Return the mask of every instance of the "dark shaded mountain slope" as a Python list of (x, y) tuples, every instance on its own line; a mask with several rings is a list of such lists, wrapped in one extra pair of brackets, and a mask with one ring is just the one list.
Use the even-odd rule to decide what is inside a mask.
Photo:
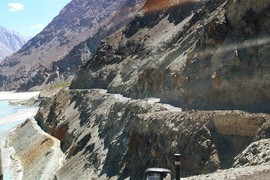
[[(72, 75), (75, 68), (84, 63), (85, 57), (80, 57), (66, 61), (70, 56), (65, 58), (72, 49), (89, 38), (91, 46), (83, 56), (89, 57), (91, 53), (95, 52), (96, 47), (99, 45), (101, 39), (115, 31), (133, 17), (133, 13), (140, 7), (139, 1), (135, 0), (105, 1), (77, 0), (73, 0), (62, 10), (58, 16), (54, 18), (52, 22), (46, 27), (39, 34), (33, 38), (14, 55), (5, 59), (0, 65), (0, 88), (3, 90), (19, 90), (40, 89), (50, 82), (57, 81), (63, 81)], [(61, 76), (59, 74), (59, 69), (69, 71), (65, 75)], [(62, 63), (56, 63), (61, 60), (65, 61), (65, 67), (61, 66)], [(128, 12), (127, 16), (123, 15)], [(62, 67), (54, 67), (59, 65)]]

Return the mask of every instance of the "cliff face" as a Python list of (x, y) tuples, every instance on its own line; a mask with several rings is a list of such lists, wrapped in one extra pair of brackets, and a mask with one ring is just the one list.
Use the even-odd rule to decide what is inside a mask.
[[(239, 167), (252, 165), (269, 164), (269, 154), (260, 139), (268, 138), (269, 135), (262, 137), (259, 132), (266, 132), (269, 128), (270, 116), (265, 114), (252, 114), (242, 111), (185, 111), (167, 104), (159, 103), (157, 99), (134, 99), (126, 98), (118, 94), (110, 94), (103, 90), (65, 90), (60, 92), (40, 109), (35, 118), (43, 130), (58, 138), (61, 142), (61, 148), (66, 157), (62, 167), (56, 174), (57, 179), (84, 179), (88, 177), (106, 179), (113, 177), (119, 179), (129, 178), (134, 179), (142, 179), (144, 170), (150, 167), (163, 167), (174, 169), (173, 153), (181, 153), (181, 176), (188, 176), (213, 172), (219, 169), (226, 169), (235, 166)], [(252, 157), (240, 154), (243, 150), (243, 154), (250, 153), (254, 147), (261, 151), (253, 155)], [(254, 162), (255, 157), (260, 160)], [(251, 142), (255, 143), (249, 146)], [(245, 156), (247, 159), (242, 160)]]
[(106, 39), (98, 49), (96, 53), (79, 72), (72, 83), (71, 88), (105, 88), (114, 93), (122, 93), (127, 96), (139, 98), (146, 97), (159, 97), (164, 102), (192, 108), (209, 109), (248, 109), (252, 111), (266, 111), (265, 107), (269, 105), (269, 63), (268, 59), (269, 37), (268, 17), (269, 11), (269, 1), (226, 1), (186, 1), (175, 6), (136, 18), (122, 31)]
[[(115, 31), (129, 21), (140, 6), (140, 1), (134, 0), (106, 1), (93, 1), (73, 0), (63, 9), (43, 31), (33, 38), (15, 54), (5, 59), (0, 65), (0, 89), (11, 90), (17, 89), (20, 90), (28, 90), (34, 87), (38, 89), (42, 88), (45, 85), (55, 81), (57, 82), (65, 80), (71, 76), (77, 68), (85, 62), (85, 57), (89, 58), (99, 44), (101, 39)], [(66, 56), (74, 47), (87, 40), (87, 38), (91, 45), (83, 52), (72, 50), (77, 53), (81, 53), (83, 55), (75, 55), (75, 57)], [(61, 60), (65, 62), (65, 66), (62, 66)], [(128, 12), (129, 16), (122, 16)], [(67, 72), (63, 74), (66, 70)]]
[(6, 28), (0, 26), (0, 62), (6, 57), (9, 55), (10, 55), (20, 49), (28, 40), (28, 38), (22, 36), (14, 31), (6, 29)]
[(11, 160), (14, 161), (19, 160), (22, 166), (22, 169), (17, 169), (17, 173), (22, 172), (22, 179), (53, 179), (56, 172), (62, 164), (62, 162), (64, 159), (64, 155), (60, 148), (60, 144), (59, 140), (42, 131), (34, 119), (29, 119), (20, 126), (15, 131), (10, 134), (7, 144), (8, 145), (13, 147), (16, 153), (12, 155)]

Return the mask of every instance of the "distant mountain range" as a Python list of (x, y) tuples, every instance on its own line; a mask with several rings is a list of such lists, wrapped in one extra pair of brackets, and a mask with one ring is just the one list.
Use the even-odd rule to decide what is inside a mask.
[(8, 29), (4, 27), (0, 26), (0, 61), (1, 61), (6, 57), (10, 55), (20, 49), (30, 38), (26, 37), (23, 36), (13, 30)]
[[(41, 89), (45, 86), (68, 79), (77, 70), (79, 66), (83, 64), (96, 49), (102, 39), (119, 29), (132, 19), (141, 5), (141, 0), (126, 0), (112, 1), (114, 0), (100, 1), (72, 0), (68, 5), (64, 7), (57, 17), (56, 17), (40, 33), (25, 44), (18, 52), (7, 58), (0, 64), (0, 90), (19, 90), (24, 91), (32, 89)], [(82, 43), (87, 40), (86, 46)], [(80, 48), (75, 47), (80, 46)]]

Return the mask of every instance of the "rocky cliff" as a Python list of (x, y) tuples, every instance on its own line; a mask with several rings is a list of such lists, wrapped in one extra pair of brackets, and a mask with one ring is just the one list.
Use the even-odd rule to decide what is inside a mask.
[[(46, 85), (55, 82), (64, 81), (74, 74), (78, 67), (84, 63), (95, 50), (99, 44), (101, 39), (112, 33), (127, 23), (133, 17), (135, 12), (140, 8), (140, 1), (138, 0), (103, 1), (77, 0), (73, 0), (68, 4), (50, 24), (41, 31), (38, 35), (33, 38), (16, 53), (12, 56), (5, 59), (0, 65), (0, 88), (6, 90), (19, 90), (40, 89)], [(78, 50), (77, 46), (87, 48)], [(89, 47), (85, 46), (83, 42), (88, 40), (85, 44), (91, 46)], [(126, 16), (123, 14), (129, 14)], [(67, 54), (71, 51), (71, 54)]]
[(10, 55), (18, 50), (27, 42), (29, 38), (24, 37), (18, 33), (14, 31), (8, 29), (1, 26), (0, 27), (0, 62), (6, 57)]
[[(241, 0), (166, 1), (147, 0), (138, 16), (126, 26), (102, 41), (96, 52), (77, 73), (69, 89), (63, 90), (43, 103), (35, 118), (42, 129), (60, 140), (65, 159), (62, 165), (54, 175), (56, 179), (142, 179), (144, 170), (149, 167), (157, 167), (174, 168), (173, 153), (181, 153), (182, 177), (215, 172), (212, 176), (206, 175), (190, 178), (205, 179), (212, 177), (218, 179), (248, 179), (269, 177), (270, 163), (269, 146), (270, 128), (268, 80), (269, 72), (268, 66), (269, 34), (268, 20), (270, 1)], [(77, 46), (77, 50), (82, 50), (89, 45)], [(218, 169), (229, 169), (222, 172)], [(250, 174), (243, 172), (249, 170)]]
[(241, 167), (253, 165), (269, 164), (270, 156), (267, 144), (269, 135), (261, 136), (261, 132), (267, 132), (270, 116), (266, 114), (254, 114), (241, 111), (185, 111), (167, 104), (159, 103), (157, 99), (152, 98), (146, 99), (134, 99), (126, 98), (118, 94), (112, 94), (100, 89), (90, 90), (65, 90), (60, 92), (40, 109), (35, 118), (43, 130), (58, 138), (61, 142), (61, 148), (66, 157), (62, 167), (56, 174), (57, 179), (84, 179), (88, 177), (104, 179), (112, 178), (123, 179), (127, 178), (134, 179), (142, 179), (144, 170), (150, 167), (164, 167), (174, 169), (173, 153), (177, 152), (181, 154), (182, 177), (213, 172), (219, 169), (225, 169), (233, 167)]
[(258, 3), (254, 1), (220, 1), (185, 1), (176, 6), (140, 16), (133, 20), (126, 28), (103, 41), (96, 53), (79, 72), (72, 83), (71, 88), (105, 88), (114, 93), (122, 93), (126, 96), (135, 98), (150, 97), (159, 97), (164, 102), (188, 108), (213, 109), (240, 109), (254, 111), (268, 111), (269, 101), (269, 63), (268, 59), (269, 31), (267, 20), (270, 9), (268, 1), (262, 1)]
[(22, 172), (22, 179), (44, 179), (50, 180), (48, 179), (53, 179), (56, 172), (62, 164), (64, 159), (64, 155), (60, 148), (60, 144), (59, 140), (51, 136), (40, 129), (35, 120), (29, 119), (20, 126), (15, 131), (10, 134), (8, 140), (7, 145), (14, 147), (15, 153), (11, 157), (11, 161), (20, 161), (22, 168), (16, 167), (17, 173)]

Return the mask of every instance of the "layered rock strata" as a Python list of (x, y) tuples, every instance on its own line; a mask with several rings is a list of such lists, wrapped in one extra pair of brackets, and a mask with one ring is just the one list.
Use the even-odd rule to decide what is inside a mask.
[[(231, 168), (234, 162), (237, 164), (239, 158), (233, 159), (241, 152), (255, 139), (260, 140), (258, 132), (263, 129), (270, 119), (269, 115), (265, 114), (252, 114), (242, 111), (184, 111), (180, 108), (176, 108), (167, 104), (159, 103), (157, 99), (143, 99), (139, 100), (126, 98), (118, 94), (110, 94), (103, 90), (66, 90), (60, 92), (40, 109), (35, 118), (40, 126), (47, 132), (56, 137), (61, 141), (61, 149), (66, 155), (66, 159), (61, 169), (56, 173), (57, 179), (65, 179), (93, 177), (94, 178), (113, 178), (125, 179), (123, 178), (139, 179), (143, 177), (143, 173), (146, 168), (156, 166), (174, 169), (173, 153), (177, 152), (182, 154), (181, 160), (182, 168), (182, 176), (189, 176), (204, 173), (214, 172), (218, 169)], [(235, 123), (229, 127), (226, 122), (233, 122), (232, 116), (236, 119), (250, 119), (250, 123)], [(269, 153), (262, 158), (264, 163), (268, 163)], [(251, 163), (251, 158), (246, 161)], [(232, 129), (227, 131), (224, 129)]]
[(8, 145), (14, 148), (15, 152), (12, 156), (13, 161), (20, 160), (23, 170), (23, 179), (54, 179), (54, 176), (59, 167), (61, 167), (64, 156), (60, 148), (60, 141), (41, 130), (37, 123), (33, 119), (29, 119), (21, 125), (13, 132), (9, 136)]
[(269, 33), (268, 18), (270, 10), (268, 1), (256, 1), (252, 0), (244, 1), (221, 0), (217, 1), (189, 1), (169, 8), (159, 9), (149, 14), (145, 14), (134, 19), (126, 28), (103, 41), (96, 53), (77, 74), (72, 83), (70, 88), (104, 88), (113, 93), (121, 93), (128, 97), (140, 98), (145, 97), (158, 97), (164, 102), (187, 108), (194, 108), (207, 110), (212, 109), (239, 109), (254, 112), (269, 112), (269, 104), (270, 100), (269, 91)]

